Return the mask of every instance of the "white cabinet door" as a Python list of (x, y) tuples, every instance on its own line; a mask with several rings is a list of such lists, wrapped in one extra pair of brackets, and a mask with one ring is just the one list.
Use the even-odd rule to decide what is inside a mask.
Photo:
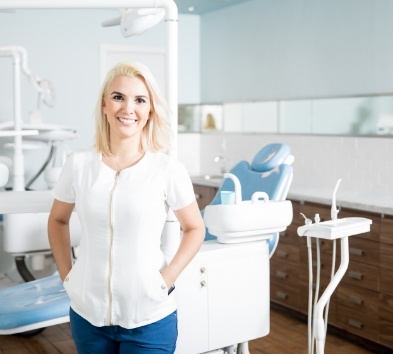
[(270, 328), (270, 286), (269, 259), (267, 243), (263, 241), (249, 245), (244, 244), (233, 252), (229, 252), (209, 261), (208, 266), (207, 279), (209, 318), (209, 350), (219, 349), (230, 345), (244, 342), (267, 335)]
[(176, 293), (178, 306), (179, 332), (176, 354), (198, 354), (258, 338), (268, 334), (270, 326), (270, 290), (269, 259), (268, 245), (265, 241), (228, 245), (219, 244), (215, 241), (209, 241), (204, 243), (199, 253), (178, 279), (176, 283)]
[(178, 329), (179, 333), (177, 342), (177, 346), (175, 354), (193, 354), (202, 353), (208, 351), (208, 311), (207, 290), (205, 276), (205, 268), (197, 256), (182, 273), (177, 280), (175, 293), (178, 307)]

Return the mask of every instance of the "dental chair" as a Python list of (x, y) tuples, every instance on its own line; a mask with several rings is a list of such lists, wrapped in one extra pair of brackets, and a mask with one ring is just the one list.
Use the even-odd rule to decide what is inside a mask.
[[(57, 324), (64, 323), (69, 321), (68, 313), (70, 304), (69, 298), (57, 274), (0, 290), (0, 335), (12, 334), (24, 332), (33, 332), (38, 329)], [(282, 200), (286, 198), (292, 178), (292, 168), (291, 164), (293, 160), (289, 147), (284, 144), (269, 144), (259, 151), (250, 164), (243, 160), (229, 171), (237, 176), (242, 186), (242, 196), (243, 200), (251, 199), (251, 195), (256, 191), (265, 191), (271, 200)], [(220, 204), (220, 190), (234, 190), (233, 182), (225, 179), (212, 203), (213, 204)], [(269, 240), (269, 255), (273, 254), (278, 242), (278, 233)], [(8, 198), (12, 198), (10, 192), (0, 193), (0, 214)], [(47, 199), (42, 207), (42, 211), (48, 210), (49, 193), (48, 191)], [(206, 240), (214, 240), (215, 237), (206, 232)]]
[[(236, 164), (229, 172), (235, 175), (239, 180), (242, 187), (242, 200), (250, 200), (254, 192), (261, 191), (266, 192), (271, 200), (278, 201), (286, 199), (293, 176), (292, 164), (294, 159), (289, 146), (285, 144), (276, 143), (272, 143), (265, 146), (256, 154), (251, 163), (243, 160)], [(212, 205), (221, 204), (220, 191), (234, 191), (234, 183), (229, 179), (225, 179), (221, 185), (211, 204)], [(280, 234), (276, 233), (268, 240), (270, 257), (272, 256), (277, 246)], [(210, 234), (206, 228), (205, 241), (217, 239), (216, 237)]]

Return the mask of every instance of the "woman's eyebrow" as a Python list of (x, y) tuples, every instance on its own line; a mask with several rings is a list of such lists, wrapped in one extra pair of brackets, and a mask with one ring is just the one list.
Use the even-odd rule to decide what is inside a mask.
[(137, 95), (134, 97), (139, 98), (149, 99), (149, 97), (145, 95)]
[(122, 95), (123, 97), (123, 93), (116, 91), (114, 91), (110, 94), (113, 95)]

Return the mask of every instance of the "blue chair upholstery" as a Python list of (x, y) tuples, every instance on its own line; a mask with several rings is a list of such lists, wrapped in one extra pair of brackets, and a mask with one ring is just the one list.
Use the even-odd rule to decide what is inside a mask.
[[(253, 193), (257, 191), (262, 191), (268, 194), (270, 200), (285, 200), (292, 180), (293, 172), (292, 166), (287, 163), (291, 156), (291, 152), (289, 146), (285, 144), (272, 143), (265, 146), (257, 153), (250, 164), (246, 161), (241, 161), (234, 166), (229, 172), (237, 176), (242, 187), (242, 200), (250, 200)], [(234, 186), (233, 181), (229, 179), (225, 179), (210, 205), (221, 204), (220, 191), (234, 191)], [(269, 241), (270, 256), (274, 251), (278, 242), (278, 235), (275, 234)], [(205, 241), (217, 239), (216, 237), (210, 234), (206, 228)], [(204, 210), (201, 211), (203, 216)]]
[(59, 323), (68, 321), (68, 316), (70, 305), (70, 300), (66, 292), (58, 275), (57, 274), (48, 277), (26, 283), (20, 284), (0, 290), (0, 334), (11, 334), (21, 332), (32, 329), (29, 325), (36, 325), (32, 328), (42, 328), (54, 321)]

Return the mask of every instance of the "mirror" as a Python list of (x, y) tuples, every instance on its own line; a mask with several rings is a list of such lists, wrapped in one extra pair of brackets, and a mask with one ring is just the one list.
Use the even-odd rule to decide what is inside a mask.
[(201, 132), (205, 133), (214, 131), (252, 133), (312, 134), (333, 135), (367, 136), (380, 135), (393, 135), (393, 94), (383, 96), (371, 96), (299, 100), (227, 103), (220, 105), (179, 105), (179, 132)]

